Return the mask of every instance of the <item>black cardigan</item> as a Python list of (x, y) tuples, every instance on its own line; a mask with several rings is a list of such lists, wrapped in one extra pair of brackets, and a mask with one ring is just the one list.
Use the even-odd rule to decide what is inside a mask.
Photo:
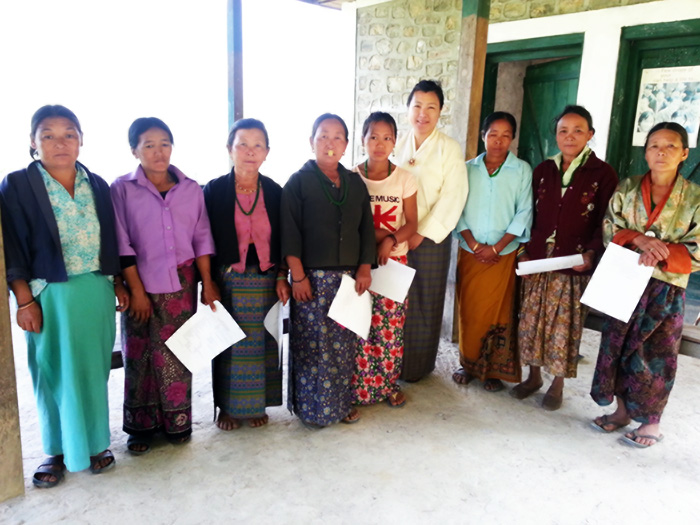
[[(0, 183), (0, 206), (2, 213), (2, 220), (6, 265), (7, 281), (11, 282), (18, 279), (27, 280), (41, 278), (51, 282), (66, 282), (68, 278), (62, 252), (57, 224), (43, 179), (35, 161), (26, 169), (11, 173)], [(105, 181), (80, 164), (85, 170), (93, 192), (98, 220), (100, 224), (100, 273), (107, 275), (117, 275), (120, 271), (114, 216), (109, 187)]]
[[(234, 174), (233, 169), (230, 173), (209, 181), (204, 188), (204, 198), (211, 226), (212, 233), (216, 248), (216, 254), (212, 259), (212, 267), (234, 264), (240, 261), (239, 249), (235, 223), (236, 191)], [(280, 204), (282, 189), (278, 184), (268, 177), (259, 174), (262, 189), (264, 202), (271, 228), (270, 261), (277, 266), (281, 260), (280, 237)]]

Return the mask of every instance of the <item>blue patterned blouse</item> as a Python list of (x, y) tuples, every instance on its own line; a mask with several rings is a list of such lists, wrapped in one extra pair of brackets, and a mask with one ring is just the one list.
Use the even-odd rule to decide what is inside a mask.
[[(93, 192), (86, 173), (83, 168), (77, 165), (73, 199), (64, 187), (49, 174), (42, 165), (38, 164), (57, 223), (63, 256), (68, 276), (100, 271), (100, 225), (97, 215)], [(36, 279), (29, 282), (33, 295), (37, 296), (47, 284), (44, 279)]]

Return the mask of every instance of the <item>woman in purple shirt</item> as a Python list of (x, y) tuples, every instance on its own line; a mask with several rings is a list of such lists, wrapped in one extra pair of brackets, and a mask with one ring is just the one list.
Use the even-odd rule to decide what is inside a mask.
[(153, 434), (161, 430), (172, 443), (183, 443), (189, 440), (191, 433), (191, 373), (166, 346), (165, 341), (195, 312), (197, 283), (195, 277), (195, 264), (202, 281), (202, 302), (214, 308), (213, 302), (219, 299), (219, 291), (211, 279), (210, 257), (215, 250), (201, 188), (170, 163), (173, 143), (172, 132), (162, 120), (153, 117), (134, 120), (128, 134), (133, 155), (141, 162), (136, 170), (117, 179), (111, 186), (123, 274), (130, 293), (129, 315), (123, 316), (123, 352), (125, 375), (124, 417), (123, 430), (130, 435), (127, 446), (132, 454), (139, 455), (148, 452)]

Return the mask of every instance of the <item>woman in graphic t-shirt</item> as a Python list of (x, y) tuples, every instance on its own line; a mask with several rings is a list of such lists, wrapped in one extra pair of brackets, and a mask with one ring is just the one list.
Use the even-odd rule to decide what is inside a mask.
[[(367, 160), (355, 167), (368, 188), (376, 235), (378, 263), (383, 266), (390, 258), (402, 264), (407, 264), (408, 240), (417, 230), (417, 186), (412, 174), (393, 165), (388, 157), (392, 152), (396, 141), (397, 129), (394, 119), (388, 113), (374, 112), (366, 119), (363, 126), (363, 143), (368, 155)], [(371, 404), (386, 400), (390, 407), (402, 407), (407, 400), (395, 382), (400, 374), (403, 355), (403, 329), (408, 301), (401, 303), (371, 292), (373, 300), (372, 321), (370, 332), (367, 340), (360, 339), (355, 372), (352, 379), (356, 404)]]

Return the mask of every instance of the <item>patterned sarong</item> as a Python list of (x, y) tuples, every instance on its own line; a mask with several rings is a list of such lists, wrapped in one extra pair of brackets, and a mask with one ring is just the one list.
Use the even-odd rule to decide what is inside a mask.
[(288, 406), (304, 422), (322, 426), (337, 423), (349, 414), (352, 407), (353, 393), (351, 382), (357, 345), (357, 336), (326, 316), (340, 284), (342, 275), (352, 273), (330, 270), (307, 270), (313, 293), (313, 300), (305, 302), (292, 301), (291, 317)]
[(213, 390), (215, 405), (234, 418), (241, 419), (259, 418), (265, 414), (265, 407), (282, 405), (282, 372), (279, 361), (277, 342), (265, 329), (263, 323), (265, 316), (278, 299), (275, 291), (276, 277), (275, 271), (260, 275), (257, 266), (248, 266), (244, 274), (236, 272), (225, 266), (218, 269), (218, 281), (221, 285), (222, 303), (246, 335), (244, 339), (220, 354), (213, 360)]
[(685, 289), (651, 278), (628, 324), (607, 316), (603, 329), (598, 358), (590, 396), (601, 406), (609, 405), (616, 395), (622, 399), (631, 418), (644, 424), (654, 424), (659, 423), (675, 380), (678, 354), (682, 337), (685, 297)]
[(466, 373), (482, 381), (489, 379), (497, 379), (518, 383), (521, 379), (521, 370), (517, 354), (517, 342), (516, 323), (514, 317), (515, 265), (516, 251), (502, 256), (497, 264), (484, 264), (477, 261), (474, 255), (460, 248), (458, 261), (457, 284), (457, 301), (459, 308), (459, 326), (460, 362)]
[(195, 311), (196, 297), (195, 268), (190, 265), (177, 269), (182, 289), (178, 292), (148, 295), (153, 307), (153, 312), (147, 323), (139, 323), (127, 314), (122, 316), (123, 357), (125, 374), (124, 419), (123, 428), (126, 434), (148, 436), (159, 430), (164, 431), (169, 439), (179, 439), (191, 435), (191, 395), (192, 375), (164, 343)]
[[(372, 319), (368, 340), (359, 339), (358, 351), (355, 360), (355, 372), (352, 378), (355, 404), (367, 405), (383, 401), (400, 389), (395, 381), (399, 378), (402, 365), (405, 315), (408, 304), (408, 299), (403, 303), (399, 303), (370, 291), (373, 300)], [(400, 263), (406, 264), (406, 256), (392, 258)]]

